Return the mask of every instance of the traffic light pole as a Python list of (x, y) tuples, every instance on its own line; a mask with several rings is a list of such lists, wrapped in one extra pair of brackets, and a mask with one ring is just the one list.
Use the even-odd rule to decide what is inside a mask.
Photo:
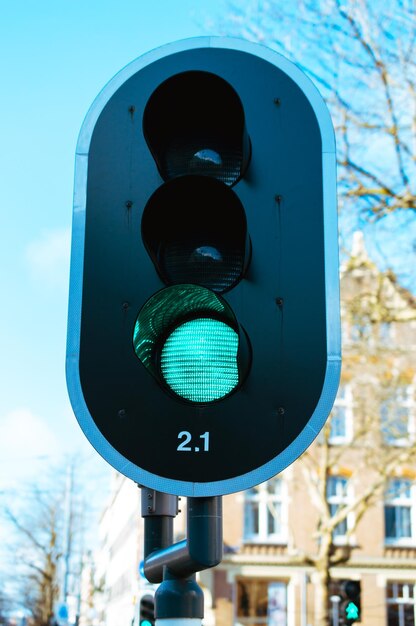
[(194, 498), (187, 497), (187, 539), (173, 544), (173, 521), (178, 512), (178, 497), (142, 487), (141, 498), (144, 523), (144, 574), (150, 583), (160, 583), (155, 595), (155, 611), (157, 623), (163, 620), (163, 624), (180, 624), (184, 618), (188, 626), (198, 626), (203, 618), (204, 602), (202, 590), (196, 581), (196, 573), (218, 565), (222, 558), (222, 496)]

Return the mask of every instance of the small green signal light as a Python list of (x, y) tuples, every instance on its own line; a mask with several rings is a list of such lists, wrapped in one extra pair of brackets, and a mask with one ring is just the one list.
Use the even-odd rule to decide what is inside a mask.
[(153, 626), (152, 622), (149, 621), (149, 620), (143, 619), (145, 620), (141, 620), (140, 625), (141, 626)]
[(347, 619), (358, 619), (360, 615), (359, 614), (359, 610), (357, 606), (354, 602), (350, 601), (347, 605), (345, 609), (345, 614)]

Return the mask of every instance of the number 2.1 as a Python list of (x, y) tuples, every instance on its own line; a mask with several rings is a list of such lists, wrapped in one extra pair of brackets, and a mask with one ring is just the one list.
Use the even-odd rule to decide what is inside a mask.
[(209, 432), (207, 431), (198, 437), (203, 440), (203, 450), (198, 446), (194, 446), (188, 445), (192, 440), (192, 436), (190, 432), (186, 431), (181, 431), (178, 435), (178, 439), (184, 439), (177, 447), (177, 451), (184, 452), (198, 452), (202, 451), (205, 452), (209, 451)]

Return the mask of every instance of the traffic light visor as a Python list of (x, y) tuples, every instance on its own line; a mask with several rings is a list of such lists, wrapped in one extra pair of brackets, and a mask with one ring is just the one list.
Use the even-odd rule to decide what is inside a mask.
[(246, 131), (244, 111), (239, 96), (228, 82), (216, 75), (206, 71), (188, 71), (174, 75), (162, 83), (150, 96), (143, 115), (143, 134), (157, 164), (160, 174), (165, 181), (184, 174), (200, 174), (216, 178), (231, 186), (243, 176), (249, 162), (250, 150), (250, 142)]
[(142, 219), (142, 239), (162, 280), (166, 284), (195, 283), (221, 293), (231, 289), (243, 276), (249, 263), (251, 251), (250, 240), (248, 235), (245, 211), (237, 195), (223, 183), (215, 179), (201, 176), (183, 176), (160, 186), (146, 204)]
[(347, 580), (343, 583), (342, 587), (346, 597), (350, 599), (355, 599), (359, 597), (361, 592), (361, 585), (360, 581), (351, 580)]

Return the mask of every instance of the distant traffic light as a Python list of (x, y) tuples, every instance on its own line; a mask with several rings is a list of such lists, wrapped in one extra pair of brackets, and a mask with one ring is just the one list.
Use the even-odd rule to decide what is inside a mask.
[(87, 437), (107, 461), (139, 484), (168, 493), (197, 496), (219, 495), (251, 487), (282, 471), (309, 446), (327, 419), (337, 391), (340, 368), (339, 288), (334, 134), (329, 114), (317, 90), (300, 70), (276, 52), (237, 39), (203, 38), (170, 44), (127, 66), (101, 93), (85, 121), (77, 149), (67, 361), (68, 386), (74, 411)]
[(139, 626), (155, 626), (155, 607), (154, 596), (149, 594), (145, 594), (140, 600), (139, 607)]
[(341, 586), (341, 598), (340, 613), (341, 623), (348, 626), (357, 622), (361, 621), (361, 585), (360, 581), (350, 580), (344, 580)]

